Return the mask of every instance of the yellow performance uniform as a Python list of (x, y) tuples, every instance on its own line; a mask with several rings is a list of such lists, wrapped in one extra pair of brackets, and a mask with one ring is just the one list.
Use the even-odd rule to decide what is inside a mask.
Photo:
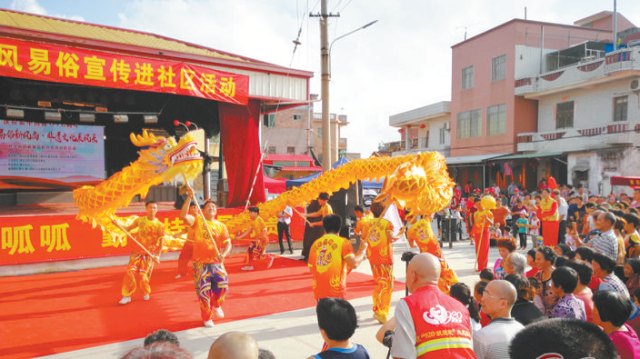
[[(195, 223), (195, 240), (193, 254), (194, 280), (196, 292), (199, 301), (202, 321), (207, 321), (213, 318), (212, 308), (217, 308), (221, 306), (228, 291), (228, 277), (225, 268), (216, 254), (220, 252), (230, 240), (229, 234), (226, 226), (217, 220), (209, 221), (198, 216)], [(213, 237), (212, 241), (209, 231)]]
[(329, 214), (333, 214), (333, 211), (331, 206), (327, 203), (325, 205), (321, 207), (320, 211), (321, 215), (320, 217), (323, 218)]
[[(123, 280), (122, 289), (122, 295), (129, 298), (135, 292), (137, 285), (135, 276), (139, 277), (139, 285), (143, 295), (148, 295), (151, 291), (149, 281), (149, 277), (153, 267), (153, 260), (146, 251), (136, 244), (133, 244), (132, 251), (129, 261), (127, 271)], [(164, 225), (157, 219), (151, 221), (145, 217), (138, 218), (138, 225), (137, 240), (152, 253), (157, 253), (160, 240), (164, 235)]]
[(269, 254), (263, 254), (263, 250), (268, 244), (268, 237), (262, 235), (266, 227), (264, 221), (261, 217), (257, 217), (251, 224), (252, 232), (251, 234), (252, 242), (247, 250), (247, 254), (245, 260), (245, 265), (252, 265), (253, 260), (257, 260), (266, 259), (271, 262), (272, 256)]
[(373, 310), (374, 314), (386, 321), (389, 311), (393, 287), (394, 278), (393, 271), (393, 250), (391, 238), (388, 237), (387, 232), (393, 230), (393, 224), (385, 219), (373, 218), (369, 224), (369, 232), (367, 236), (368, 245), (367, 250), (367, 256), (369, 260), (374, 278), (375, 285), (373, 295)]
[(354, 234), (356, 235), (360, 235), (360, 238), (363, 239), (367, 238), (368, 232), (370, 227), (370, 223), (373, 218), (373, 214), (366, 214), (358, 220), (354, 229)]
[(425, 217), (412, 226), (407, 233), (407, 237), (410, 244), (413, 248), (416, 244), (420, 250), (420, 253), (429, 253), (439, 258), (441, 266), (441, 272), (438, 284), (439, 289), (446, 294), (449, 294), (451, 285), (459, 282), (457, 276), (442, 257), (442, 253), (440, 245), (432, 231), (431, 224), (431, 220), (429, 217)]
[(345, 298), (346, 292), (346, 287), (347, 265), (345, 259), (350, 256), (354, 256), (353, 248), (347, 239), (333, 234), (326, 234), (314, 242), (309, 254), (309, 259), (308, 264), (311, 270), (313, 278), (313, 287), (314, 295), (316, 300), (327, 297), (332, 297)]

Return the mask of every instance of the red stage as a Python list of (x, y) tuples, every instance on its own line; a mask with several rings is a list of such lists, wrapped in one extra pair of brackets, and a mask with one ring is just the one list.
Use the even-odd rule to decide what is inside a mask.
[[(160, 328), (176, 331), (202, 327), (199, 308), (192, 278), (176, 280), (177, 262), (169, 261), (156, 265), (151, 280), (152, 292), (150, 301), (143, 301), (139, 292), (134, 294), (132, 303), (124, 306), (119, 305), (121, 285), (125, 270), (125, 266), (21, 277), (10, 277), (0, 278), (0, 345), (0, 358), (28, 358), (58, 353), (140, 338)], [(255, 271), (240, 271), (244, 256), (236, 255), (227, 259), (226, 266), (229, 276), (230, 290), (223, 307), (226, 317), (216, 323), (233, 321), (311, 307), (315, 305), (311, 277), (307, 264), (301, 261), (277, 257), (272, 268), (266, 270), (264, 262), (257, 266)], [(373, 290), (373, 281), (371, 276), (353, 272), (348, 277), (348, 299), (370, 296)], [(396, 282), (395, 290), (404, 290), (404, 284)]]

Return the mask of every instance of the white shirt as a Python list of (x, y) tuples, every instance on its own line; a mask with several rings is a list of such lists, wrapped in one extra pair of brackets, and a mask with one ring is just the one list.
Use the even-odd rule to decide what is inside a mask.
[(478, 359), (483, 359), (487, 358), (496, 359), (509, 359), (508, 349), (511, 341), (520, 330), (525, 329), (523, 325), (512, 318), (495, 318), (489, 324), (476, 333), (473, 338), (473, 345), (474, 351)]
[(560, 201), (559, 205), (558, 206), (558, 214), (560, 218), (560, 220), (566, 220), (568, 212), (568, 206), (566, 203), (562, 203), (565, 201)]
[[(278, 222), (288, 224), (286, 225), (290, 224), (292, 215), (293, 215), (293, 211), (291, 207), (289, 206), (287, 206), (283, 211), (279, 213), (283, 217), (278, 218)], [(284, 215), (285, 213), (288, 214), (288, 217)]]

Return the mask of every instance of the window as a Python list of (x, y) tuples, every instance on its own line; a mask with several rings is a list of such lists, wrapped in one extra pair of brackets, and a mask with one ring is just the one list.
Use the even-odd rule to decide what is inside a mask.
[(318, 153), (317, 158), (321, 165), (323, 162), (323, 158), (322, 154), (319, 154)]
[(276, 147), (274, 146), (269, 146), (268, 150), (268, 154), (276, 154)]
[(287, 147), (287, 154), (295, 154), (295, 147)]
[(492, 82), (502, 80), (506, 78), (506, 55), (502, 55), (492, 58)]
[(566, 102), (558, 103), (556, 106), (556, 129), (564, 128), (573, 127), (574, 113), (574, 101), (568, 101)]
[(622, 97), (618, 97), (614, 98), (614, 108), (613, 121), (627, 121), (628, 96), (620, 96)]
[(318, 136), (318, 139), (322, 139), (322, 128), (318, 128), (317, 132)]
[(462, 69), (462, 90), (473, 88), (474, 84), (474, 68), (473, 66), (469, 66)]
[(456, 131), (457, 139), (464, 139), (469, 138), (480, 137), (481, 133), (481, 110), (479, 109), (469, 111), (460, 113), (457, 114), (457, 129)]
[(506, 131), (506, 104), (491, 106), (487, 108), (487, 122), (486, 135), (489, 136), (504, 134)]
[(293, 116), (293, 120), (300, 120), (302, 119), (302, 115), (300, 114), (294, 114)]
[(275, 127), (275, 114), (267, 114), (263, 115), (263, 123), (264, 127)]
[(445, 144), (445, 140), (446, 128), (444, 127), (439, 129), (439, 143), (441, 144)]

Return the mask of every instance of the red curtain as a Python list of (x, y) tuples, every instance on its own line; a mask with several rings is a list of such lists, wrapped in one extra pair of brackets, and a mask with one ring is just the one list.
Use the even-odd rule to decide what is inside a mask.
[(245, 205), (253, 183), (254, 175), (258, 174), (250, 199), (251, 205), (266, 201), (262, 169), (256, 171), (260, 165), (261, 153), (259, 136), (260, 120), (260, 101), (250, 100), (247, 106), (219, 102), (220, 127), (225, 167), (227, 174), (229, 193), (229, 200), (228, 207), (241, 206)]

